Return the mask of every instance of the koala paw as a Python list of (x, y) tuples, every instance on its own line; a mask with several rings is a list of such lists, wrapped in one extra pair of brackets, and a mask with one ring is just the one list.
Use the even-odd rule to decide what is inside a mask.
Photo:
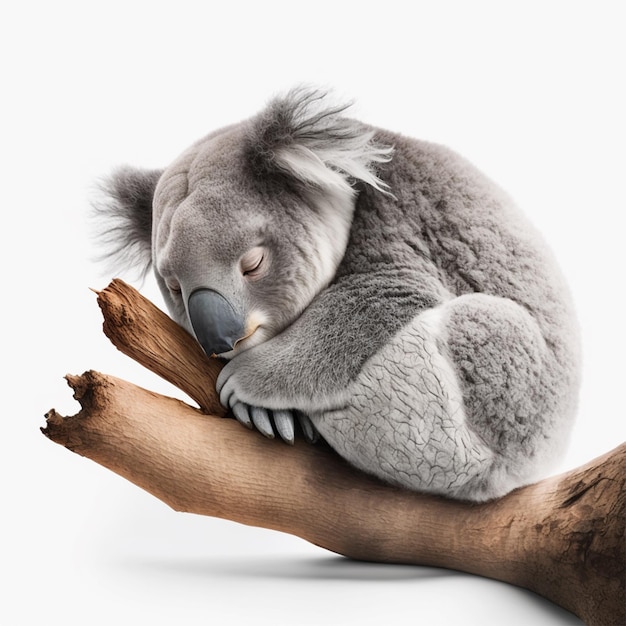
[(299, 428), (307, 442), (314, 443), (319, 439), (319, 434), (308, 417), (299, 411), (283, 410), (272, 410), (247, 405), (241, 402), (236, 402), (231, 408), (233, 414), (240, 423), (251, 429), (256, 428), (260, 433), (269, 438), (273, 438), (278, 434), (282, 440), (291, 445), (294, 443), (296, 434), (296, 424)]
[(230, 409), (237, 420), (246, 427), (251, 429), (256, 428), (260, 433), (269, 438), (274, 438), (277, 434), (284, 441), (290, 444), (294, 444), (297, 428), (301, 432), (307, 442), (312, 443), (318, 442), (319, 434), (308, 416), (297, 410), (277, 409), (270, 409), (249, 404), (240, 399), (241, 389), (238, 394), (237, 376), (231, 366), (226, 366), (218, 378), (217, 387), (222, 405)]

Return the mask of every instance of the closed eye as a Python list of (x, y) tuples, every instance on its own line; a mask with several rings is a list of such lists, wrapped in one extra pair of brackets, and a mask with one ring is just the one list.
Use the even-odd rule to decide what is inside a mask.
[(243, 275), (246, 276), (253, 274), (258, 271), (262, 263), (263, 259), (263, 257), (261, 257), (255, 265), (246, 269), (243, 270)]
[(182, 293), (181, 292), (181, 287), (179, 283), (175, 281), (171, 280), (168, 280), (166, 284), (171, 293), (178, 294)]
[(256, 247), (247, 252), (242, 258), (240, 262), (240, 268), (243, 276), (252, 278), (260, 275), (263, 268), (265, 257), (265, 250), (260, 247)]

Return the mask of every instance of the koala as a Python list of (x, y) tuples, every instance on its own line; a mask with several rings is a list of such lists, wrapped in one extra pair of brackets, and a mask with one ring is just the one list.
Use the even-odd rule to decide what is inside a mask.
[(346, 116), (347, 106), (331, 104), (327, 94), (311, 89), (297, 88), (272, 100), (258, 115), (216, 131), (199, 140), (162, 171), (120, 167), (105, 182), (106, 201), (98, 207), (109, 255), (124, 269), (135, 267), (146, 273), (152, 267), (171, 317), (195, 336), (208, 355), (225, 360), (217, 385), (221, 401), (242, 424), (291, 443), (299, 432), (312, 443), (320, 437), (351, 465), (394, 485), (463, 500), (487, 501), (540, 478), (563, 454), (575, 416), (580, 374), (580, 353), (577, 324), (569, 290), (547, 245), (510, 199), (497, 185), (451, 149), (371, 126)]

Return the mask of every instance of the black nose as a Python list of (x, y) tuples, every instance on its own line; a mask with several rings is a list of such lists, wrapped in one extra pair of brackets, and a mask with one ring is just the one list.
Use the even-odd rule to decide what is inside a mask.
[(237, 314), (231, 303), (219, 293), (211, 289), (202, 288), (195, 291), (188, 298), (188, 313), (196, 338), (209, 356), (218, 355), (232, 350), (236, 341), (245, 335), (245, 326), (241, 315)]

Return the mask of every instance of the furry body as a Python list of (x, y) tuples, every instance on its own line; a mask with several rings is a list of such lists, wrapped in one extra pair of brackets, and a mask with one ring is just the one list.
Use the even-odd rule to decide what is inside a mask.
[[(218, 382), (223, 403), (247, 415), (251, 406), (276, 412), (297, 410), (307, 415), (327, 442), (352, 464), (395, 485), (471, 500), (487, 500), (540, 477), (564, 450), (575, 411), (579, 373), (577, 327), (567, 289), (547, 246), (500, 189), (450, 149), (366, 126), (343, 117), (340, 109), (319, 107), (319, 94), (295, 92), (273, 102), (258, 116), (212, 134), (193, 146), (160, 175), (125, 170), (111, 179), (109, 211), (128, 235), (119, 250), (134, 245), (150, 259), (172, 316), (191, 331), (199, 331), (189, 318), (189, 297), (200, 288), (219, 292), (245, 323), (246, 335), (222, 356), (230, 359)], [(130, 202), (121, 198), (134, 177), (136, 189), (158, 179), (151, 202)], [(244, 270), (251, 249), (261, 258), (258, 268)], [(146, 205), (150, 207), (151, 233), (145, 233), (145, 217)]]

